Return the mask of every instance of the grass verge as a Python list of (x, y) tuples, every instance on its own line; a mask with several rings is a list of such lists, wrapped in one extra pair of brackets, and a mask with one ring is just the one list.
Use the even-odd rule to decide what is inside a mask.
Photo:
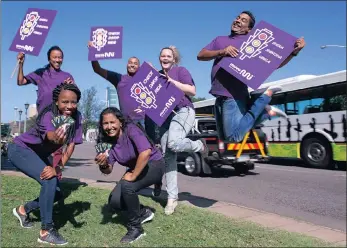
[[(147, 234), (145, 237), (135, 242), (130, 246), (141, 247), (145, 246), (154, 247), (220, 247), (224, 246), (233, 247), (315, 247), (319, 246), (324, 247), (329, 246), (329, 244), (313, 238), (293, 233), (266, 228), (253, 224), (241, 222), (206, 210), (183, 205), (179, 205), (176, 212), (170, 216), (165, 216), (161, 204), (141, 195), (140, 200), (143, 204), (154, 208), (156, 212), (155, 217), (152, 222), (144, 224), (144, 228)], [(122, 216), (112, 216), (106, 204), (110, 191), (96, 188), (86, 187), (80, 183), (63, 183), (62, 188), (66, 197), (64, 203), (56, 204), (54, 208), (54, 221), (60, 232), (69, 242), (68, 246), (81, 247), (110, 247), (129, 246), (118, 242), (126, 232)], [(31, 229), (25, 229), (21, 228), (18, 221), (12, 214), (12, 208), (38, 196), (40, 188), (35, 180), (19, 177), (1, 175), (1, 197), (2, 201), (1, 214), (1, 241), (2, 247), (16, 247), (23, 246), (38, 247), (47, 246), (36, 242), (40, 226), (39, 212), (35, 212), (31, 215), (35, 221), (35, 227)]]

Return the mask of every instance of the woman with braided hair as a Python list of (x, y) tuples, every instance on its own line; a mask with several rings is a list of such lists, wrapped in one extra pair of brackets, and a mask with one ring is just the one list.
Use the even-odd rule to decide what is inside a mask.
[[(81, 96), (81, 92), (75, 84), (70, 84), (62, 83), (53, 90), (53, 103), (44, 108), (39, 114), (36, 121), (36, 125), (31, 129), (15, 138), (8, 148), (8, 156), (13, 165), (19, 169), (23, 173), (37, 181), (41, 186), (40, 194), (38, 198), (23, 205), (21, 205), (13, 209), (13, 213), (18, 219), (22, 227), (27, 228), (33, 227), (33, 223), (30, 220), (29, 213), (36, 209), (40, 209), (41, 223), (41, 227), (38, 242), (61, 245), (67, 244), (67, 242), (58, 232), (54, 227), (52, 218), (54, 202), (61, 198), (61, 192), (57, 191), (58, 187), (57, 175), (61, 172), (61, 168), (52, 166), (49, 158), (51, 154), (66, 144), (67, 150), (62, 159), (62, 165), (63, 167), (72, 154), (73, 150), (69, 149), (74, 139), (82, 139), (80, 129), (82, 128), (78, 116), (77, 105)], [(62, 116), (75, 120), (73, 124), (66, 128), (62, 126), (55, 128), (52, 119)], [(75, 136), (80, 135), (80, 137)]]
[[(25, 54), (22, 52), (18, 53), (17, 57), (19, 65), (18, 73), (17, 78), (17, 85), (22, 86), (32, 84), (37, 86), (37, 99), (36, 103), (38, 114), (48, 105), (52, 104), (52, 91), (63, 81), (70, 84), (75, 82), (73, 76), (69, 73), (61, 70), (62, 63), (63, 65), (64, 54), (62, 50), (59, 46), (52, 46), (47, 52), (47, 57), (48, 63), (47, 65), (32, 72), (24, 76), (23, 68), (25, 60)], [(61, 148), (53, 154), (54, 158), (53, 162), (53, 166), (57, 166), (61, 161), (63, 155)], [(80, 140), (76, 140), (72, 143), (78, 144), (83, 143), (82, 139)], [(74, 145), (70, 145), (70, 149), (74, 149)], [(81, 115), (79, 118), (82, 119)]]

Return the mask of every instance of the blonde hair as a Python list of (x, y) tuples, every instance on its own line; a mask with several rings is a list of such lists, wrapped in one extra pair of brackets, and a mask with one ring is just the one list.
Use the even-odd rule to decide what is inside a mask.
[(172, 51), (174, 60), (174, 64), (177, 65), (181, 62), (181, 56), (178, 50), (175, 46), (171, 45), (170, 46), (162, 48), (160, 54), (161, 54), (164, 49), (168, 49)]

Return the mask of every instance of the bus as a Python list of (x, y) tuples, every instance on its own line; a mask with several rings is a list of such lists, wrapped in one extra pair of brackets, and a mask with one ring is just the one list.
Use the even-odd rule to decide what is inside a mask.
[[(346, 70), (336, 72), (322, 75), (303, 75), (262, 84), (259, 89), (268, 87), (272, 85), (278, 85), (282, 87), (282, 91), (275, 93), (272, 98), (271, 104), (282, 110), (287, 114), (288, 118), (275, 118), (265, 121), (261, 128), (267, 137), (268, 143), (268, 153), (269, 157), (296, 158), (302, 159), (309, 166), (316, 168), (331, 168), (335, 165), (334, 161), (342, 161), (346, 162), (347, 124), (346, 118), (347, 102), (347, 93)], [(213, 114), (215, 98), (193, 103), (197, 114)], [(249, 90), (252, 96), (252, 89)]]

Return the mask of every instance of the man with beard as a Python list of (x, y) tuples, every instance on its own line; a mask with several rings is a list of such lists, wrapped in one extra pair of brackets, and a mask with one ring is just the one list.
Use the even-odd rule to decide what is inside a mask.
[[(122, 74), (113, 71), (107, 70), (101, 67), (98, 61), (93, 61), (91, 62), (94, 72), (104, 78), (108, 81), (113, 85), (114, 85), (117, 91), (119, 101), (120, 109), (123, 115), (135, 122), (139, 122), (144, 128), (145, 126), (144, 122), (145, 116), (145, 112), (140, 110), (134, 110), (130, 108), (131, 104), (129, 104), (130, 98), (128, 92), (124, 92), (127, 83), (131, 82), (132, 78), (138, 70), (140, 66), (140, 60), (136, 57), (129, 57), (127, 65), (127, 74)], [(90, 40), (88, 43), (88, 48), (94, 45), (92, 43)]]

